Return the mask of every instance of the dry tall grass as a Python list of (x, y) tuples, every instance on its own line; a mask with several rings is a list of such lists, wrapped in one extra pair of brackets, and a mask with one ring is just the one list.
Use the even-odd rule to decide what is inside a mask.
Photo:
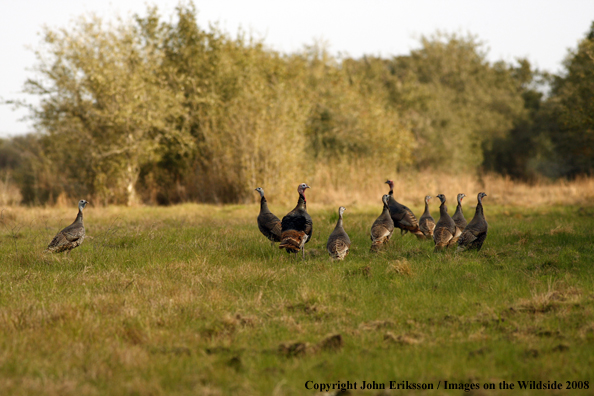
[[(316, 167), (311, 173), (306, 171), (296, 172), (293, 184), (274, 186), (262, 185), (270, 202), (279, 205), (291, 206), (296, 199), (296, 188), (299, 183), (306, 182), (313, 188), (307, 192), (308, 202), (315, 205), (375, 205), (381, 202), (381, 196), (389, 191), (385, 181), (389, 178), (395, 181), (395, 196), (398, 201), (409, 206), (422, 206), (424, 195), (435, 196), (440, 193), (446, 194), (449, 205), (455, 205), (455, 198), (458, 193), (466, 193), (466, 205), (472, 205), (478, 192), (485, 191), (491, 203), (507, 206), (534, 207), (548, 205), (579, 205), (590, 206), (594, 204), (594, 177), (581, 177), (571, 181), (565, 180), (549, 181), (544, 179), (536, 183), (519, 182), (497, 174), (490, 174), (480, 177), (469, 175), (447, 175), (430, 172), (390, 173), (355, 164), (339, 166), (338, 170), (325, 166)], [(19, 190), (14, 184), (0, 181), (0, 206), (5, 207), (18, 206), (22, 196)], [(65, 208), (73, 207), (78, 200), (86, 197), (67, 197), (62, 194), (53, 206)], [(259, 199), (259, 195), (254, 192), (253, 197), (254, 203)]]
[[(390, 173), (382, 170), (360, 169), (353, 166), (345, 169), (339, 174), (323, 167), (318, 168), (309, 180), (303, 180), (312, 186), (310, 194), (312, 202), (327, 204), (381, 204), (381, 196), (390, 189), (384, 183), (388, 177), (395, 182), (394, 194), (398, 201), (407, 205), (422, 206), (425, 195), (435, 196), (440, 193), (445, 194), (450, 205), (455, 204), (455, 198), (458, 193), (465, 193), (467, 197), (465, 202), (471, 203), (476, 200), (476, 194), (481, 191), (487, 192), (489, 202), (509, 206), (532, 207), (546, 205), (592, 205), (594, 201), (594, 177), (581, 177), (571, 181), (565, 180), (552, 181), (544, 180), (531, 184), (513, 180), (508, 177), (495, 174), (488, 174), (481, 177), (470, 175), (449, 175), (430, 172)], [(295, 186), (302, 180), (296, 180)]]
[(12, 183), (7, 177), (5, 181), (0, 180), (0, 206), (12, 206), (17, 205), (22, 201), (22, 196), (20, 191), (17, 186), (13, 183)]

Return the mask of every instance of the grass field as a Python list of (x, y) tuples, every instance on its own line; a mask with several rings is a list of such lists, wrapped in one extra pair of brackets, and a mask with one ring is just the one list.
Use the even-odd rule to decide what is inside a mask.
[[(5, 395), (299, 395), (318, 393), (304, 387), (322, 383), (375, 381), (389, 386), (389, 381), (432, 384), (437, 389), (425, 391), (379, 390), (355, 391), (350, 394), (461, 394), (465, 391), (444, 390), (444, 380), (451, 384), (479, 384), (481, 389), (471, 394), (544, 393), (538, 390), (517, 392), (499, 390), (499, 383), (526, 380), (562, 382), (563, 389), (555, 394), (592, 394), (594, 382), (594, 207), (561, 206), (514, 207), (491, 203), (485, 198), (485, 212), (491, 228), (482, 252), (433, 254), (433, 242), (420, 243), (412, 235), (395, 235), (388, 249), (378, 254), (370, 253), (369, 227), (381, 211), (381, 206), (347, 206), (344, 225), (352, 240), (351, 252), (344, 262), (331, 262), (325, 250), (326, 239), (336, 223), (337, 207), (309, 205), (315, 229), (305, 262), (271, 246), (258, 231), (255, 221), (259, 205), (215, 206), (187, 204), (173, 207), (87, 208), (85, 218), (88, 240), (70, 254), (46, 255), (41, 253), (56, 232), (74, 220), (76, 209), (8, 208), (2, 212), (0, 235), (0, 388)], [(474, 198), (469, 198), (464, 211), (468, 220), (472, 219)], [(292, 208), (271, 204), (271, 210), (280, 216)], [(567, 381), (576, 381), (574, 385), (590, 389), (566, 391)], [(494, 384), (496, 390), (482, 390), (484, 384)], [(433, 203), (433, 216), (438, 218), (437, 203)], [(422, 208), (415, 205), (412, 209), (420, 216)]]

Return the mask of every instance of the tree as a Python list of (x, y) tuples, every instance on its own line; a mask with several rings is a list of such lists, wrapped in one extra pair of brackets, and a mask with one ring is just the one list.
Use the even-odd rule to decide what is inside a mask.
[(443, 168), (450, 172), (461, 171), (478, 171), (483, 161), (483, 147), (488, 147), (494, 138), (504, 136), (514, 126), (514, 120), (523, 115), (524, 109), (520, 90), (508, 65), (502, 62), (491, 64), (487, 61), (482, 44), (473, 36), (461, 37), (455, 34), (438, 33), (430, 38), (422, 37), (422, 48), (412, 51), (410, 55), (398, 57), (393, 60), (393, 74), (398, 78), (392, 88), (392, 97), (395, 104), (400, 106), (411, 122), (418, 145), (416, 159), (420, 167)]
[(547, 121), (542, 108), (544, 100), (544, 92), (550, 80), (550, 76), (533, 68), (527, 59), (517, 59), (517, 65), (510, 69), (512, 76), (516, 82), (524, 104), (525, 113), (513, 120), (513, 127), (503, 136), (495, 137), (490, 143), (484, 147), (484, 165), (487, 170), (495, 171), (516, 179), (530, 180), (535, 178), (543, 172), (543, 165), (552, 158), (548, 155), (544, 155), (547, 150), (545, 133)]
[(182, 113), (176, 94), (167, 88), (167, 82), (160, 70), (162, 59), (159, 36), (143, 37), (133, 23), (119, 20), (116, 25), (104, 25), (99, 18), (78, 19), (72, 29), (44, 30), (44, 47), (36, 52), (39, 63), (37, 69), (39, 78), (27, 81), (26, 91), (41, 96), (41, 102), (32, 115), (38, 129), (48, 135), (50, 156), (57, 160), (67, 152), (61, 171), (70, 179), (85, 185), (89, 193), (106, 202), (124, 202), (131, 206), (136, 200), (136, 184), (141, 166), (158, 155), (161, 139), (177, 139), (185, 147), (191, 145), (191, 141), (183, 136), (183, 130), (175, 129), (170, 122)]
[[(180, 164), (171, 156), (166, 157), (176, 162), (176, 178), (181, 179), (192, 197), (200, 201), (221, 202), (234, 202), (252, 200), (254, 186), (262, 184), (272, 186), (267, 190), (273, 193), (277, 189), (283, 189), (288, 179), (285, 174), (279, 174), (279, 169), (297, 167), (302, 158), (303, 130), (307, 113), (299, 87), (287, 66), (291, 62), (274, 51), (266, 49), (261, 42), (246, 37), (240, 32), (235, 39), (211, 26), (207, 32), (197, 24), (195, 8), (191, 5), (178, 7), (176, 23), (162, 23), (162, 28), (165, 33), (163, 70), (167, 73), (170, 90), (181, 93), (179, 100), (184, 116), (177, 119), (176, 128), (188, 132), (196, 144), (191, 160)], [(157, 170), (160, 175), (173, 173), (163, 167)]]
[(332, 56), (322, 47), (313, 45), (305, 54), (308, 63), (309, 75), (307, 79), (310, 104), (311, 108), (307, 123), (308, 150), (316, 161), (328, 163), (335, 167), (342, 162), (347, 164), (355, 162), (361, 167), (374, 169), (378, 164), (382, 164), (386, 172), (393, 172), (401, 165), (411, 164), (413, 160), (412, 151), (415, 142), (407, 124), (396, 107), (391, 105), (389, 93), (385, 86), (386, 64), (382, 59), (371, 57), (359, 59), (346, 58), (340, 61)]
[(594, 170), (594, 21), (584, 39), (580, 41), (576, 50), (570, 51), (564, 62), (565, 74), (556, 78), (553, 85), (553, 91), (549, 100), (549, 106), (556, 124), (551, 130), (551, 138), (563, 166), (564, 171), (567, 176), (574, 176), (580, 174), (592, 174)]

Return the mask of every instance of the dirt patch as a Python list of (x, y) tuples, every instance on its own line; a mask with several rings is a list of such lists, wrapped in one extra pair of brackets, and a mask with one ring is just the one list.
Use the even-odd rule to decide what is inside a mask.
[(332, 334), (324, 338), (318, 345), (321, 350), (328, 351), (337, 351), (342, 349), (344, 343), (341, 334)]
[(338, 334), (332, 334), (327, 336), (315, 345), (302, 341), (281, 343), (277, 349), (279, 355), (290, 358), (293, 357), (300, 357), (317, 353), (321, 351), (330, 352), (336, 352), (342, 349), (344, 343), (342, 335), (337, 333)]

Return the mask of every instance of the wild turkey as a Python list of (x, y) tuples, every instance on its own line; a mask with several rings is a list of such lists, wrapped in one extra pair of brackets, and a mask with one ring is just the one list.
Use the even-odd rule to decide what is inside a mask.
[(458, 243), (457, 252), (476, 249), (479, 252), (487, 236), (488, 224), (484, 216), (482, 202), (482, 198), (487, 196), (484, 192), (480, 192), (477, 197), (478, 202), (474, 217), (466, 227), (459, 238)]
[(383, 207), (382, 213), (380, 215), (374, 222), (371, 228), (371, 241), (372, 239), (371, 251), (378, 251), (384, 243), (388, 242), (393, 232), (394, 228), (394, 223), (390, 215), (388, 203), (390, 196), (387, 194), (382, 197)]
[(293, 210), (283, 217), (281, 224), (281, 242), (278, 248), (285, 249), (289, 254), (290, 252), (297, 253), (300, 249), (302, 252), (302, 256), (304, 259), (304, 244), (308, 242), (311, 238), (313, 227), (312, 219), (307, 212), (306, 207), (306, 199), (304, 195), (305, 189), (310, 188), (307, 184), (303, 183), (298, 186), (299, 199), (297, 205)]
[(456, 226), (454, 221), (449, 215), (447, 211), (447, 206), (445, 205), (446, 197), (442, 194), (437, 195), (441, 202), (440, 209), (440, 218), (435, 226), (433, 238), (434, 238), (435, 246), (434, 251), (436, 252), (441, 250), (446, 247), (452, 246), (456, 243), (454, 237), (456, 230)]
[(419, 220), (419, 230), (423, 233), (426, 238), (433, 238), (434, 230), (436, 226), (434, 218), (431, 215), (429, 210), (428, 201), (433, 197), (429, 196), (425, 196), (425, 209), (423, 214)]
[(465, 194), (461, 193), (457, 195), (457, 202), (458, 204), (455, 212), (452, 218), (456, 225), (456, 232), (454, 236), (455, 238), (459, 237), (466, 226), (467, 222), (464, 216), (462, 208), (462, 200), (465, 196)]
[(258, 227), (260, 231), (265, 237), (271, 241), (271, 245), (274, 245), (274, 242), (280, 242), (281, 238), (281, 222), (279, 218), (272, 213), (269, 209), (267, 205), (267, 201), (264, 194), (264, 190), (260, 187), (254, 189), (259, 193), (261, 197), (260, 208), (260, 212), (257, 218)]
[(345, 207), (341, 206), (338, 211), (339, 217), (335, 228), (328, 238), (327, 245), (327, 249), (332, 259), (342, 260), (348, 255), (351, 242), (349, 237), (345, 231), (343, 227), (343, 214), (346, 209)]
[(69, 251), (81, 245), (85, 237), (85, 229), (83, 223), (83, 210), (88, 202), (85, 200), (80, 200), (78, 204), (78, 213), (74, 222), (70, 225), (60, 231), (52, 240), (44, 252), (58, 253), (65, 251)]
[(390, 186), (388, 206), (395, 227), (401, 229), (401, 235), (405, 234), (410, 231), (420, 239), (424, 238), (423, 234), (419, 229), (419, 225), (417, 219), (411, 210), (407, 207), (397, 202), (393, 197), (393, 189), (394, 183), (390, 180), (384, 182)]

